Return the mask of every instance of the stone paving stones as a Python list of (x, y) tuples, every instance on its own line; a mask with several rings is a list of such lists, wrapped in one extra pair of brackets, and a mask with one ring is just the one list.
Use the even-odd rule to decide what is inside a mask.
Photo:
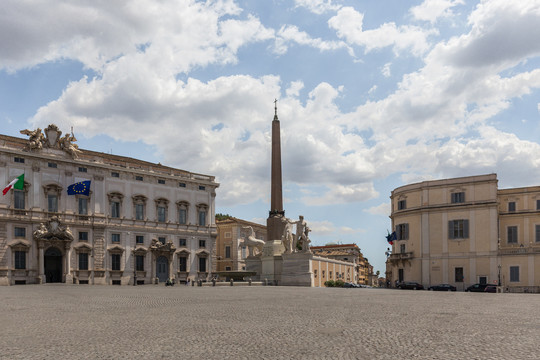
[(0, 287), (0, 359), (230, 359), (513, 359), (540, 359), (540, 296), (532, 294), (512, 294), (454, 293), (376, 289), (303, 288), (295, 287), (264, 287), (118, 286), (70, 286), (53, 284)]

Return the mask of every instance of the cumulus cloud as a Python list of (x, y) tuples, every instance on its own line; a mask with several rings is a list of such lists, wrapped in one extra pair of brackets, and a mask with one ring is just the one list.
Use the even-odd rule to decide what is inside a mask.
[(336, 5), (332, 3), (332, 0), (295, 0), (296, 7), (303, 7), (316, 14), (322, 14), (331, 11), (335, 11), (340, 8), (340, 5)]
[(345, 49), (352, 55), (354, 54), (353, 50), (345, 43), (341, 41), (326, 41), (319, 38), (312, 38), (308, 33), (299, 30), (297, 26), (291, 25), (284, 25), (279, 30), (276, 35), (274, 50), (277, 54), (285, 54), (291, 44), (296, 44), (313, 47), (318, 49), (321, 51), (333, 51), (339, 49)]
[(426, 29), (416, 26), (408, 25), (398, 26), (392, 22), (382, 24), (379, 28), (368, 30), (363, 30), (363, 23), (364, 15), (351, 7), (343, 7), (328, 22), (329, 26), (336, 31), (338, 37), (345, 40), (348, 44), (361, 46), (365, 48), (365, 53), (387, 47), (392, 47), (395, 53), (399, 54), (409, 50), (414, 56), (421, 56), (430, 48), (427, 39), (430, 35), (438, 34), (435, 29)]
[(365, 210), (367, 212), (374, 215), (390, 216), (391, 212), (391, 206), (390, 202), (386, 202), (376, 206), (371, 207)]
[(458, 5), (464, 4), (464, 0), (425, 0), (423, 3), (410, 9), (411, 13), (415, 19), (424, 21), (428, 21), (433, 24), (439, 19), (454, 16), (452, 8)]

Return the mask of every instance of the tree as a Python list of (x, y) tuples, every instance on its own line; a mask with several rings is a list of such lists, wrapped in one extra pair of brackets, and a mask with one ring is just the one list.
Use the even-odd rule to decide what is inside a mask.
[(217, 213), (215, 216), (216, 221), (220, 221), (225, 220), (232, 218), (233, 217), (228, 214), (225, 214)]

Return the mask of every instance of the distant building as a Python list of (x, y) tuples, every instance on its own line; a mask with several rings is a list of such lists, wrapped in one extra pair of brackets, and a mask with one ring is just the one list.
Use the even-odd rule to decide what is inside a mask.
[[(53, 124), (44, 130), (22, 131), (29, 139), (0, 135), (0, 183), (6, 185), (24, 173), (24, 181), (19, 188), (15, 187), (0, 198), (0, 284), (7, 285), (53, 282), (87, 284), (146, 284), (171, 278), (177, 281), (209, 278), (214, 267), (216, 228), (214, 217), (215, 211), (215, 190), (219, 185), (212, 176), (199, 174), (125, 157), (79, 149), (72, 134), (65, 135)], [(81, 183), (73, 188), (70, 195), (68, 189), (75, 183)]]
[(246, 270), (245, 260), (249, 254), (247, 246), (243, 243), (243, 238), (250, 233), (250, 226), (255, 232), (255, 236), (259, 239), (266, 240), (266, 226), (232, 217), (224, 220), (216, 221), (217, 230), (216, 249), (216, 267), (217, 271), (242, 271)]
[(368, 285), (372, 285), (373, 281), (369, 281), (369, 274), (373, 272), (373, 268), (363, 255), (359, 247), (355, 244), (329, 244), (324, 246), (312, 246), (311, 249), (314, 255), (315, 256), (338, 260), (352, 263), (354, 271), (352, 274), (346, 274), (345, 278), (341, 280), (348, 282), (348, 281), (360, 284)]
[(392, 207), (391, 218), (397, 239), (393, 244), (387, 262), (387, 278), (393, 287), (396, 281), (417, 281), (426, 286), (447, 282), (462, 290), (475, 283), (487, 283), (500, 284), (505, 290), (517, 292), (540, 292), (540, 186), (509, 189), (498, 189), (496, 174), (484, 175), (422, 182), (403, 186), (392, 191), (391, 199)]

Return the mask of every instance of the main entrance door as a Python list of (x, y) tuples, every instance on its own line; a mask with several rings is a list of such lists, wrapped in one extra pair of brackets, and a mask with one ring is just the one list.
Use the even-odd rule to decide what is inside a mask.
[(46, 283), (57, 283), (62, 282), (62, 254), (59, 249), (54, 247), (49, 247), (46, 251), (44, 255), (44, 268), (46, 279)]
[(160, 256), (157, 258), (156, 265), (156, 276), (159, 280), (160, 282), (164, 282), (169, 278), (168, 259), (164, 256)]

